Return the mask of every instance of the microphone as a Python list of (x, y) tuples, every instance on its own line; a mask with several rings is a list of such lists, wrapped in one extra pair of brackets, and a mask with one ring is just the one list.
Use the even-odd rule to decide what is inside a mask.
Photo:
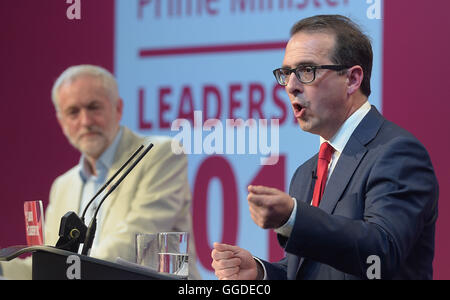
[(88, 228), (85, 224), (84, 218), (88, 208), (93, 202), (104, 190), (117, 176), (136, 156), (144, 147), (142, 144), (133, 154), (119, 169), (100, 189), (88, 203), (84, 210), (81, 218), (74, 212), (69, 212), (64, 215), (61, 219), (59, 234), (59, 238), (60, 237), (55, 246), (56, 248), (72, 252), (78, 252), (79, 247), (81, 243), (85, 240)]
[(142, 144), (133, 154), (119, 169), (100, 189), (87, 204), (82, 214), (81, 218), (84, 224), (85, 216), (89, 207), (93, 202), (106, 188), (117, 176), (134, 158), (144, 147)]
[(59, 232), (59, 238), (55, 246), (56, 248), (76, 253), (78, 251), (80, 243), (84, 241), (87, 231), (87, 227), (84, 223), (78, 216), (75, 212), (67, 212), (61, 219), (60, 227)]
[(315, 180), (318, 178), (316, 172), (316, 170), (313, 170), (312, 173), (312, 179)]
[(94, 214), (90, 224), (87, 230), (85, 239), (82, 251), (82, 255), (88, 255), (93, 243), (95, 237), (95, 233), (97, 225), (97, 215), (102, 205), (106, 199), (118, 186), (124, 179), (142, 159), (151, 149), (154, 146), (151, 142), (144, 151), (136, 160), (125, 172), (109, 190), (102, 199), (99, 204)]

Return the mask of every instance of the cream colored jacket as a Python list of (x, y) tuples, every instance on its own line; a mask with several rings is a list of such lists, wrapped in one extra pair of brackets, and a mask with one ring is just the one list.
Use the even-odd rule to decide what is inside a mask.
[[(191, 204), (191, 197), (187, 175), (187, 158), (183, 155), (174, 155), (171, 148), (172, 139), (165, 137), (151, 137), (143, 138), (136, 135), (124, 126), (123, 134), (116, 152), (114, 162), (108, 174), (107, 179), (111, 177), (139, 146), (149, 140), (154, 146), (118, 187), (106, 200), (101, 208), (102, 213), (100, 230), (96, 234), (99, 243), (91, 249), (90, 256), (106, 260), (114, 261), (119, 257), (132, 262), (135, 260), (135, 234), (140, 233), (151, 233), (175, 231), (185, 231), (190, 232), (189, 279), (200, 279), (196, 264), (196, 254), (192, 229)], [(80, 208), (82, 181), (76, 166), (54, 181), (50, 193), (49, 203), (45, 216), (45, 244), (55, 246), (57, 241), (61, 217), (66, 213), (70, 211), (78, 212)], [(16, 259), (10, 262), (2, 263), (3, 276), (12, 279), (31, 279), (31, 258), (22, 260)]]

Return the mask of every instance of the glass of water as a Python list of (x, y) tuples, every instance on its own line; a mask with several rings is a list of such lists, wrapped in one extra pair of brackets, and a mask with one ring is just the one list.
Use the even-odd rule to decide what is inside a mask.
[(188, 266), (189, 233), (185, 232), (163, 232), (158, 234), (159, 244), (159, 250), (158, 254), (159, 258), (159, 272), (167, 273), (187, 278), (189, 273)]
[(159, 266), (159, 255), (158, 257), (159, 249), (158, 234), (146, 234), (140, 233), (136, 235), (136, 263), (140, 265), (145, 266), (157, 271)]

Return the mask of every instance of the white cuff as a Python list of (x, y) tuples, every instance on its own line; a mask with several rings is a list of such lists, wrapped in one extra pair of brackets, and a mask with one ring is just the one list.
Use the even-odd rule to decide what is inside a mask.
[(278, 228), (274, 230), (277, 233), (285, 237), (289, 238), (295, 223), (296, 214), (297, 208), (297, 202), (295, 198), (291, 198), (294, 202), (294, 206), (290, 216), (288, 220), (285, 224)]
[(262, 280), (267, 280), (267, 273), (266, 269), (264, 265), (260, 259), (256, 257), (253, 257), (257, 262), (258, 263), (262, 266), (264, 275)]

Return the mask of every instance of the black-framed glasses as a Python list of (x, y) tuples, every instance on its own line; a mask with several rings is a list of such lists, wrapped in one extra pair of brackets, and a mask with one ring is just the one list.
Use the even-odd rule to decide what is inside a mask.
[(312, 66), (308, 66), (302, 65), (293, 69), (285, 68), (280, 68), (273, 71), (278, 83), (283, 86), (287, 85), (291, 74), (294, 73), (299, 81), (304, 84), (312, 83), (316, 78), (316, 70), (321, 69), (325, 69), (337, 71), (341, 71), (350, 67), (342, 65), (330, 65)]

